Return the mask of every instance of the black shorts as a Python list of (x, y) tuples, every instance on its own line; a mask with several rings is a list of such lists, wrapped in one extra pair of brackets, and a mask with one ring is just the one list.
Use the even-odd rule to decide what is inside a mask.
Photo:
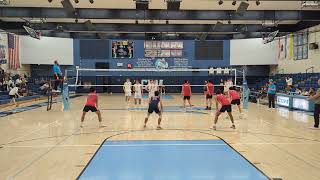
[(206, 95), (206, 99), (212, 99), (213, 96), (211, 95)]
[(56, 81), (58, 76), (59, 81), (60, 80), (64, 79), (63, 78), (60, 74), (56, 75), (54, 74), (53, 76)]
[(150, 114), (154, 112), (158, 114), (160, 114), (160, 110), (157, 108), (153, 108), (149, 107), (148, 110), (149, 115)]
[(235, 99), (237, 100), (232, 100), (231, 103), (233, 105), (240, 105), (240, 99)]
[(229, 112), (233, 112), (232, 111), (231, 105), (225, 105), (221, 107), (220, 112), (225, 112), (225, 111)]
[(89, 111), (94, 112), (98, 111), (96, 107), (92, 106), (85, 106), (83, 109), (84, 112), (88, 112)]
[(183, 99), (186, 100), (190, 100), (190, 96), (184, 96)]
[(16, 98), (16, 95), (9, 95), (10, 97), (10, 99)]

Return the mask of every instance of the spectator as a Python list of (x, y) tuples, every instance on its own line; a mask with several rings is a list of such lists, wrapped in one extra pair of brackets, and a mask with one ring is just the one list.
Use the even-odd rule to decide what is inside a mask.
[[(313, 95), (310, 96), (309, 100), (313, 101), (315, 103), (314, 110), (314, 126), (311, 128), (315, 129), (319, 129), (319, 123), (320, 107), (320, 88), (318, 88), (317, 92)], [(320, 86), (320, 78), (318, 81), (318, 86)]]
[(14, 87), (10, 90), (9, 95), (11, 100), (10, 103), (12, 103), (16, 106), (18, 107), (18, 104), (16, 102), (16, 98), (21, 96), (19, 95), (18, 91), (19, 93), (19, 88), (15, 86), (16, 87)]
[(7, 86), (8, 86), (7, 89), (9, 92), (15, 85), (15, 84), (11, 77), (9, 75)]
[(54, 88), (53, 87), (54, 91), (59, 92), (58, 89), (59, 84), (60, 86), (60, 81), (62, 81), (63, 80), (62, 75), (62, 74), (59, 64), (57, 60), (55, 60), (54, 63), (53, 67), (54, 75), (54, 81), (55, 79)]
[(40, 88), (40, 89), (44, 95), (48, 93), (47, 92), (49, 88), (50, 87), (48, 82), (45, 82)]
[(293, 81), (291, 77), (287, 76), (289, 77), (286, 77), (286, 81), (287, 87), (289, 87), (293, 85)]
[(21, 88), (22, 86), (22, 82), (23, 84), (22, 79), (20, 76), (16, 79), (15, 84), (15, 85)]
[(302, 92), (301, 88), (296, 88), (296, 89), (295, 93), (299, 95), (303, 94), (302, 93)]
[(268, 96), (269, 108), (275, 108), (275, 101), (276, 89), (276, 85), (274, 84), (272, 79), (270, 79), (269, 82), (268, 89), (267, 94), (268, 92)]

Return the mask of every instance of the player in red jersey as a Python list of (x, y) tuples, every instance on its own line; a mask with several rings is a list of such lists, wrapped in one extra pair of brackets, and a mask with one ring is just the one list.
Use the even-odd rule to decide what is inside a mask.
[(230, 97), (231, 97), (231, 104), (233, 105), (237, 105), (238, 108), (241, 115), (242, 112), (240, 104), (241, 104), (239, 93), (237, 92), (235, 87), (230, 87), (228, 92)]
[(206, 94), (207, 92), (206, 97), (206, 110), (211, 110), (212, 103), (212, 99), (214, 94), (214, 86), (211, 80), (209, 80), (206, 86), (206, 91), (207, 89)]
[(186, 105), (186, 99), (188, 102), (190, 107), (192, 106), (191, 103), (190, 98), (191, 100), (191, 93), (192, 95), (191, 90), (191, 88), (189, 82), (186, 80), (185, 80), (183, 85), (182, 86), (182, 90), (181, 94), (183, 95), (183, 104), (185, 109)]
[(229, 127), (235, 129), (234, 121), (232, 113), (231, 103), (229, 99), (220, 91), (222, 90), (217, 90), (216, 94), (216, 100), (221, 106), (221, 108), (217, 110), (214, 121), (213, 130), (216, 130), (216, 124), (221, 113), (227, 111), (228, 114), (232, 123), (232, 125), (233, 126)]
[(80, 127), (83, 127), (83, 124), (85, 116), (88, 111), (95, 112), (97, 114), (99, 122), (99, 127), (105, 127), (101, 124), (102, 122), (102, 120), (100, 110), (98, 108), (98, 96), (97, 96), (95, 88), (91, 87), (87, 98), (87, 101), (83, 109), (83, 113), (81, 119), (81, 123)]

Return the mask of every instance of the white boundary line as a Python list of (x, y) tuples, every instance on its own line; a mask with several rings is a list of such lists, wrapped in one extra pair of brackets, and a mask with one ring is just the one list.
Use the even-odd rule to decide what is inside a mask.
[(46, 128), (54, 124), (60, 125), (58, 124), (58, 120), (54, 121), (54, 122), (44, 125), (41, 127), (32, 131), (21, 136), (13, 139), (6, 143), (7, 144), (9, 144), (16, 141), (16, 140), (20, 139), (24, 137), (26, 137), (32, 134), (36, 133), (36, 132)]
[[(3, 146), (3, 148), (39, 148), (58, 147), (100, 147), (98, 146), (107, 147), (142, 147), (161, 146), (227, 146), (229, 145), (225, 143), (223, 144), (217, 143), (219, 144), (119, 144), (99, 145), (61, 145), (55, 146), (57, 145), (33, 145), (35, 146), (29, 145), (21, 145), (23, 146), (16, 145), (18, 146), (13, 145)], [(318, 143), (230, 143), (230, 145), (313, 145), (320, 144), (320, 142)]]

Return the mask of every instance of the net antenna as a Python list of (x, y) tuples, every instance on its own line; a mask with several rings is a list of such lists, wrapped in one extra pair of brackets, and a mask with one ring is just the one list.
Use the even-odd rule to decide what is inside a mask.
[(263, 43), (266, 44), (272, 42), (275, 38), (279, 32), (279, 30), (272, 32), (267, 35), (267, 36), (263, 38)]

